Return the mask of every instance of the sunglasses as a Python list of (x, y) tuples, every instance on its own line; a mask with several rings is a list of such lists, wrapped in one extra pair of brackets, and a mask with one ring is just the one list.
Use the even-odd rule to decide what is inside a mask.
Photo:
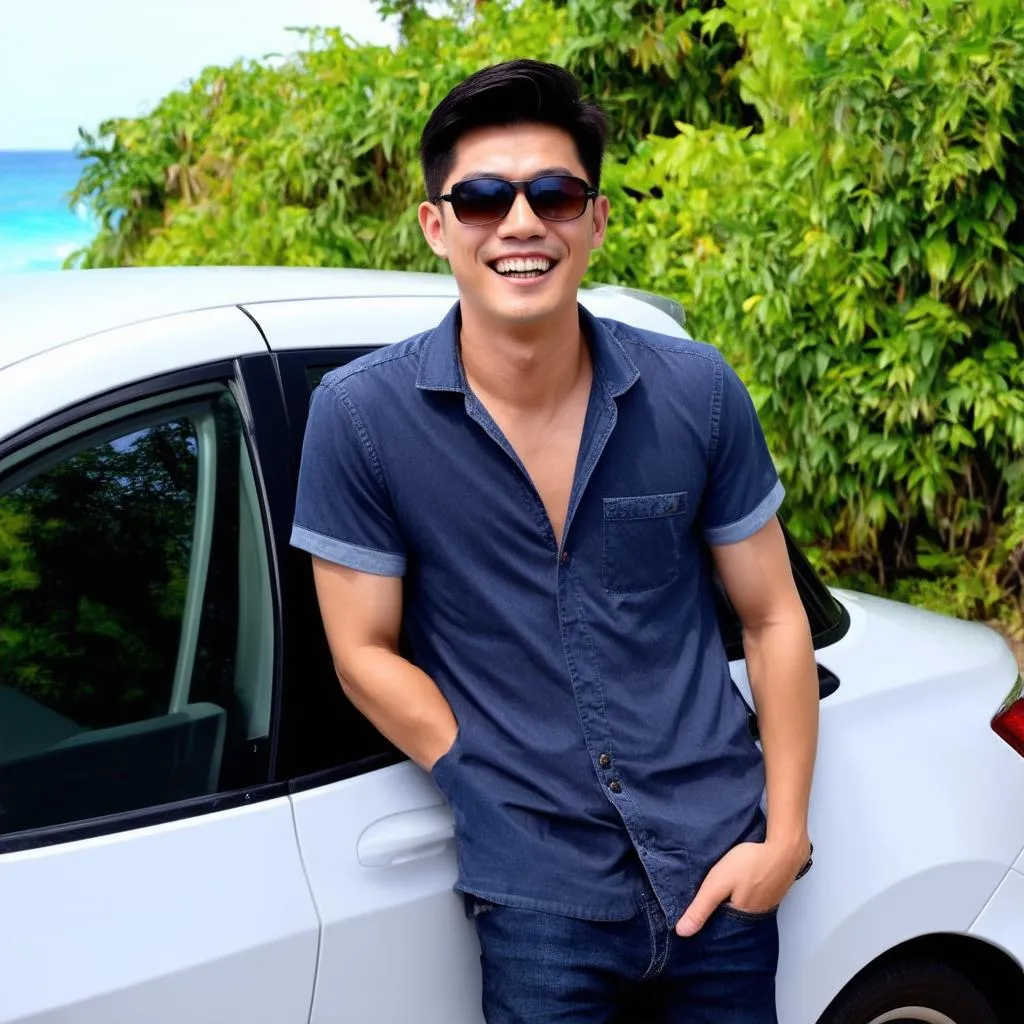
[(507, 216), (520, 192), (524, 193), (532, 210), (539, 218), (549, 221), (571, 221), (582, 216), (589, 200), (598, 196), (599, 192), (582, 179), (567, 175), (544, 175), (528, 180), (511, 181), (496, 177), (481, 177), (466, 180), (453, 185), (450, 193), (434, 197), (431, 202), (449, 201), (457, 221), (466, 225), (481, 226), (500, 222)]

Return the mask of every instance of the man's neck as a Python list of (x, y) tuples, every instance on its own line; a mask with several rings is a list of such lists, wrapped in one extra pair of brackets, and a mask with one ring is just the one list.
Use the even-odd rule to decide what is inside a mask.
[(581, 376), (590, 374), (590, 353), (579, 323), (578, 306), (574, 303), (541, 322), (526, 324), (519, 328), (497, 325), (476, 316), (473, 310), (463, 305), (461, 312), (462, 325), (460, 338), (462, 362), (471, 388), (484, 400), (490, 399), (523, 411), (551, 409), (558, 406), (581, 382)]

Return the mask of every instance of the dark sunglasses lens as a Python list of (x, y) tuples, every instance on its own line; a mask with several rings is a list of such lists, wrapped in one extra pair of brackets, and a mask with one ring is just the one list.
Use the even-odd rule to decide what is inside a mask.
[(502, 220), (511, 209), (515, 196), (515, 190), (512, 185), (499, 179), (476, 179), (454, 185), (451, 191), (451, 204), (456, 217), (460, 222), (470, 225), (482, 225)]
[(563, 221), (575, 219), (582, 215), (587, 203), (587, 185), (579, 179), (563, 176), (546, 176), (532, 180), (527, 187), (527, 194), (530, 204), (537, 215), (544, 219), (555, 221)]

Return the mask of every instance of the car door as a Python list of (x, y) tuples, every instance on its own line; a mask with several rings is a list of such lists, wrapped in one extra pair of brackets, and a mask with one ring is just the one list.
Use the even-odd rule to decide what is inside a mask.
[[(299, 854), (286, 786), (271, 782), (272, 748), (276, 738), (281, 629), (275, 555), (280, 543), (268, 515), (268, 496), (288, 471), (280, 397), (269, 355), (178, 369), (98, 394), (78, 393), (75, 401), (0, 441), (0, 1022), (57, 1021), (79, 1024), (223, 1022), (306, 1024), (315, 978), (318, 924)], [(98, 366), (118, 346), (165, 345), (164, 350), (259, 351), (256, 328), (236, 309), (149, 324), (80, 341), (67, 351), (19, 364), (18, 372), (39, 394), (75, 393), (71, 365)]]

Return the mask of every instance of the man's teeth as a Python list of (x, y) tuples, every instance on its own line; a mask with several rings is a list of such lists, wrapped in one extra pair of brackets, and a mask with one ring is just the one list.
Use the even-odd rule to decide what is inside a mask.
[(497, 272), (501, 274), (517, 273), (546, 272), (551, 268), (553, 261), (546, 258), (532, 257), (530, 258), (507, 258), (497, 260), (494, 265)]

